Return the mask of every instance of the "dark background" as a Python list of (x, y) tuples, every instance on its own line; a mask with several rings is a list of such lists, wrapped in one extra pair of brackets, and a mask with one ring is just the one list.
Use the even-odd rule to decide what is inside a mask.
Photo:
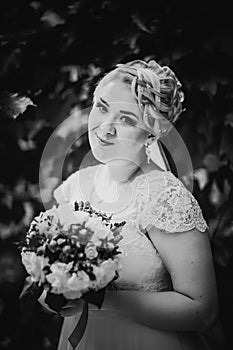
[[(161, 64), (169, 65), (177, 74), (183, 85), (186, 95), (185, 106), (186, 110), (176, 126), (190, 151), (196, 175), (195, 179), (194, 194), (199, 201), (209, 225), (218, 285), (220, 309), (219, 316), (227, 343), (224, 348), (231, 349), (233, 345), (233, 161), (233, 26), (230, 1), (151, 1), (109, 0), (51, 1), (8, 0), (0, 2), (0, 197), (0, 349), (55, 350), (62, 319), (58, 316), (45, 312), (38, 303), (26, 317), (20, 311), (18, 299), (26, 274), (21, 262), (19, 253), (14, 243), (23, 238), (30, 222), (43, 208), (39, 190), (39, 164), (45, 144), (58, 125), (79, 109), (85, 111), (76, 117), (75, 127), (80, 130), (85, 124), (87, 116), (86, 109), (90, 106), (93, 87), (98, 78), (116, 64), (135, 59), (155, 59)], [(71, 148), (65, 162), (63, 175), (64, 179), (78, 167), (84, 154), (89, 150), (87, 136), (84, 132), (81, 137)], [(52, 190), (59, 182), (55, 175), (56, 165), (65, 154), (59, 141), (55, 152), (47, 156), (44, 171), (50, 180), (43, 186), (48, 196), (46, 203), (50, 203)], [(211, 336), (222, 344), (222, 334), (216, 329)], [(28, 100), (19, 99), (24, 96), (30, 98), (36, 106), (26, 106)]]

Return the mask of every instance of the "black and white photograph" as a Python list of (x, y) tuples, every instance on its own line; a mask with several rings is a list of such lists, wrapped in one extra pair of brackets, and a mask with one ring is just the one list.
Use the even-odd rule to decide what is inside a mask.
[(233, 22), (230, 2), (153, 0), (2, 0), (0, 4), (0, 350), (233, 350)]

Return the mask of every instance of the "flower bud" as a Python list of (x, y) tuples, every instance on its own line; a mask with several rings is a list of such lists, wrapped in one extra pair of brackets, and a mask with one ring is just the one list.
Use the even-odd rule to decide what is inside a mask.
[(60, 237), (57, 241), (58, 246), (59, 245), (63, 245), (66, 241), (65, 239), (61, 238)]
[(62, 251), (65, 253), (69, 253), (71, 249), (69, 245), (67, 245), (63, 247)]
[(85, 248), (85, 253), (87, 258), (91, 260), (97, 257), (98, 253), (94, 244), (88, 244)]
[(112, 250), (113, 248), (114, 250), (114, 244), (111, 242), (107, 242), (107, 247)]
[(37, 253), (40, 254), (41, 253), (42, 255), (45, 251), (45, 246), (39, 246), (37, 249)]
[(57, 246), (57, 242), (55, 240), (51, 240), (49, 244), (50, 246), (54, 248), (55, 247)]
[(85, 229), (81, 229), (79, 232), (80, 234), (85, 235), (87, 232), (87, 230)]

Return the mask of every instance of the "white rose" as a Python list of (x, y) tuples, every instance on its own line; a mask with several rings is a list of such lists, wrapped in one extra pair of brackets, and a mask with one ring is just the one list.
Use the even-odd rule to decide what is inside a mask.
[(91, 289), (92, 289), (96, 290), (97, 288), (97, 281), (95, 280), (90, 280), (89, 287)]
[(115, 255), (114, 261), (115, 259), (116, 266), (116, 270), (119, 272), (121, 269), (122, 271), (123, 265), (121, 261), (121, 257), (122, 256), (118, 255), (116, 257)]
[(104, 228), (99, 228), (95, 231), (94, 235), (98, 236), (97, 237), (102, 239), (110, 237), (109, 236), (109, 229), (106, 227), (102, 227)]
[(43, 212), (41, 212), (39, 216), (35, 217), (31, 223), (29, 231), (29, 233), (31, 229), (33, 232), (33, 227), (36, 226), (39, 231), (40, 234), (52, 233), (57, 234), (57, 223), (59, 218), (58, 218), (55, 206), (54, 207), (47, 211)]
[(91, 243), (88, 243), (86, 247), (85, 248), (85, 253), (87, 258), (90, 259), (95, 259), (93, 258), (97, 257), (98, 253), (95, 245)]
[(77, 290), (69, 290), (67, 289), (63, 294), (66, 299), (71, 300), (78, 299), (82, 297), (83, 293), (81, 291)]
[(71, 277), (69, 279), (67, 283), (68, 290), (64, 293), (64, 296), (68, 299), (73, 299), (80, 298), (83, 294), (84, 293), (88, 291), (89, 287), (90, 280), (88, 275), (83, 271), (78, 271), (78, 273), (73, 273)]
[(44, 281), (44, 274), (43, 269), (47, 264), (48, 266), (48, 258), (45, 258), (41, 256), (36, 256), (38, 255), (34, 252), (25, 251), (21, 253), (22, 261), (23, 265), (24, 265), (26, 270), (31, 277), (33, 282), (38, 282), (43, 283)]
[(70, 274), (69, 272), (73, 265), (73, 261), (67, 264), (61, 262), (57, 262), (53, 264), (52, 264), (50, 268), (51, 269), (51, 273), (47, 275), (46, 276), (47, 281), (49, 282), (52, 287), (52, 292), (56, 294), (64, 293), (67, 289), (67, 284), (69, 277), (70, 279)]
[(39, 215), (41, 215), (41, 217), (45, 217), (52, 216), (56, 222), (57, 221), (58, 221), (59, 218), (58, 215), (57, 207), (54, 205), (52, 208), (47, 210), (48, 211), (43, 212)]
[[(111, 231), (106, 227), (107, 228), (101, 229), (97, 229), (90, 239), (92, 243), (96, 246), (100, 246), (101, 244), (100, 238), (101, 239), (107, 238), (107, 240), (111, 240), (115, 238), (114, 237)], [(110, 242), (108, 242), (104, 245), (106, 248), (113, 249), (115, 246), (115, 241), (114, 243)]]
[(108, 239), (109, 240), (114, 239), (114, 236), (111, 230), (109, 228)]
[(89, 215), (87, 212), (81, 211), (76, 211), (74, 212), (79, 222), (81, 222), (88, 221), (90, 216)]
[(107, 284), (111, 281), (112, 281), (115, 276), (117, 268), (117, 263), (111, 259), (109, 259), (105, 261), (98, 267), (96, 266), (93, 267), (93, 273), (95, 274), (96, 278), (97, 285), (98, 289), (100, 289), (107, 286)]
[(57, 209), (57, 214), (60, 220), (63, 225), (68, 225), (76, 224), (80, 223), (81, 224), (89, 218), (89, 214), (87, 212), (81, 211), (74, 211), (72, 205), (68, 204), (60, 204)]
[(99, 239), (94, 233), (90, 239), (90, 242), (96, 246), (96, 247), (101, 245), (101, 241)]
[(101, 243), (99, 239), (107, 238), (111, 233), (110, 229), (104, 224), (103, 223), (101, 217), (90, 217), (88, 221), (87, 223), (86, 221), (85, 227), (93, 231), (94, 233), (91, 238), (91, 241), (96, 245), (100, 245)]
[(102, 223), (102, 218), (100, 217), (90, 216), (88, 220), (88, 221), (85, 226), (90, 229), (94, 231), (97, 229), (101, 229), (106, 226)]
[(115, 246), (114, 245), (112, 242), (107, 242), (106, 246), (107, 246), (108, 249), (113, 250)]

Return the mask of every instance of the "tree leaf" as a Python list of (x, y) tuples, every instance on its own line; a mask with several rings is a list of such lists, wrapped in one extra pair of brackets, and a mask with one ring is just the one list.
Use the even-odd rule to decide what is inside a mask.
[(217, 155), (209, 153), (204, 158), (203, 162), (206, 167), (207, 168), (209, 172), (214, 172), (218, 170), (221, 165), (221, 163), (219, 157)]
[(210, 97), (211, 99), (215, 94), (216, 96), (217, 88), (217, 82), (213, 79), (211, 79), (207, 81), (202, 83), (200, 87), (201, 92), (202, 91), (205, 91)]
[(56, 13), (52, 11), (47, 10), (42, 16), (41, 19), (41, 21), (47, 23), (49, 27), (54, 27), (58, 25), (61, 25), (65, 23), (65, 20), (62, 18)]
[(138, 13), (135, 13), (131, 15), (131, 16), (133, 23), (135, 23), (138, 27), (138, 28), (147, 33), (151, 33), (151, 30), (149, 29), (148, 28), (145, 24), (143, 20)]
[(228, 113), (225, 118), (225, 125), (227, 126), (230, 125), (228, 126), (233, 127), (233, 113)]
[(17, 93), (2, 93), (0, 96), (0, 111), (6, 116), (11, 118), (16, 119), (19, 115), (24, 113), (28, 106), (36, 106), (29, 97), (23, 96), (19, 96), (19, 94)]

